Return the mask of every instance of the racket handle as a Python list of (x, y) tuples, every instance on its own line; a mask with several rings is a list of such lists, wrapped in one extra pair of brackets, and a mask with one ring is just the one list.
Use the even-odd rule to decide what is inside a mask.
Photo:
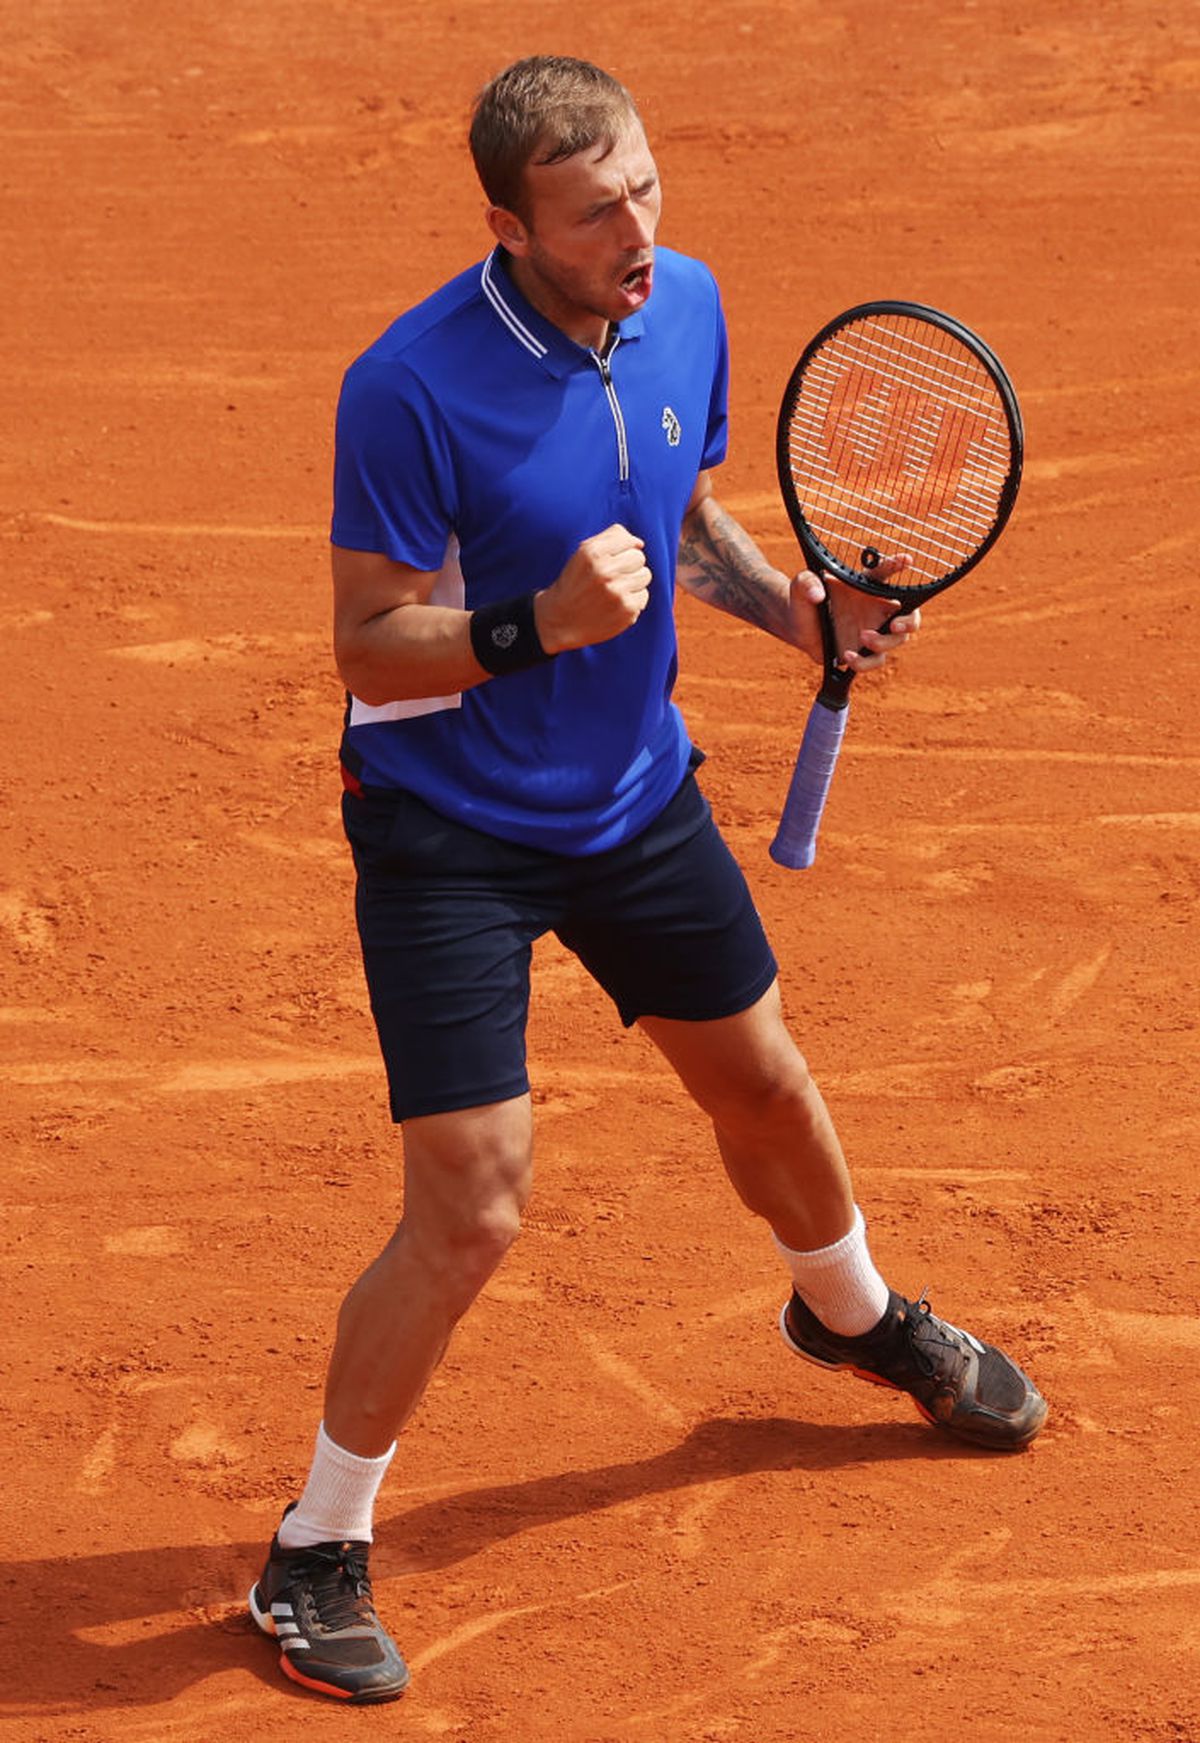
[(768, 852), (775, 862), (790, 869), (803, 869), (813, 865), (820, 822), (842, 742), (849, 710), (847, 704), (834, 709), (818, 698), (812, 707), (800, 747), (777, 833)]

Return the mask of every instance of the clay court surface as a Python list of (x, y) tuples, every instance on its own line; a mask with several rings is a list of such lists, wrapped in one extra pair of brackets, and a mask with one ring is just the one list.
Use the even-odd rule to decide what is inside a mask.
[[(1196, 311), (1200, 17), (1184, 0), (936, 6), (932, 1), (583, 7), (264, 0), (253, 6), (7, 0), (0, 115), (4, 226), (0, 520), (0, 1084), (6, 1211), (1, 1735), (20, 1743), (400, 1736), (463, 1743), (760, 1743), (1200, 1739), (1197, 1062)], [(701, 1119), (561, 949), (541, 951), (531, 1040), (539, 1166), (526, 1234), (460, 1335), (393, 1467), (376, 1536), (376, 1597), (414, 1666), (401, 1706), (351, 1713), (294, 1691), (242, 1608), (280, 1507), (304, 1476), (336, 1303), (399, 1213), (399, 1160), (362, 988), (337, 808), (341, 694), (328, 649), (326, 532), (332, 408), (343, 367), (401, 308), (483, 253), (486, 235), (462, 140), (473, 91), (506, 60), (539, 48), (598, 58), (638, 91), (667, 189), (662, 240), (709, 259), (723, 283), (734, 352), (733, 449), (718, 486), (780, 564), (795, 562), (772, 474), (774, 408), (796, 351), (822, 321), (864, 296), (914, 296), (981, 329), (1016, 378), (1028, 423), (1028, 476), (1012, 527), (981, 571), (929, 610), (922, 642), (884, 680), (862, 685), (815, 870), (785, 873), (765, 853), (816, 674), (756, 633), (685, 601), (681, 703), (708, 760), (705, 787), (750, 877), (781, 959), (788, 1012), (845, 1137), (879, 1261), (897, 1286), (1011, 1348), (1051, 1398), (1051, 1423), (1028, 1455), (999, 1459), (943, 1441), (898, 1399), (794, 1361), (774, 1332), (782, 1276), (764, 1231), (736, 1208)]]

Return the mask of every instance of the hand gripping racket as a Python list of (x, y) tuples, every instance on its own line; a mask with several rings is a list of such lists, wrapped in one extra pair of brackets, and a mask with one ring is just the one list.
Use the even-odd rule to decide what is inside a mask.
[[(906, 613), (962, 578), (992, 546), (1008, 519), (1019, 487), (1023, 450), (1021, 417), (1014, 390), (999, 361), (982, 341), (959, 322), (926, 306), (882, 300), (858, 306), (832, 320), (808, 345), (788, 380), (777, 423), (777, 464), (783, 500), (810, 571), (831, 575), (876, 597), (898, 600)], [(813, 864), (819, 825), (846, 725), (852, 671), (841, 664), (828, 600), (820, 606), (825, 676), (809, 717), (770, 857), (790, 868)], [(876, 573), (884, 558), (904, 558), (903, 582)]]

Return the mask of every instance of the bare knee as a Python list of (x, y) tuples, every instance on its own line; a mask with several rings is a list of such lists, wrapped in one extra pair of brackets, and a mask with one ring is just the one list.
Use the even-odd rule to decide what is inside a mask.
[(531, 1136), (526, 1097), (518, 1102), (410, 1122), (405, 1131), (405, 1209), (397, 1237), (434, 1280), (453, 1311), (461, 1313), (500, 1264), (520, 1232), (522, 1212), (531, 1187)]
[(823, 1106), (807, 1065), (784, 1022), (778, 988), (774, 983), (756, 1004), (732, 1017), (697, 1023), (643, 1018), (643, 1028), (674, 1066), (689, 1093), (720, 1130), (766, 1136), (809, 1125), (822, 1116)]
[(500, 1264), (520, 1233), (524, 1196), (505, 1189), (498, 1189), (460, 1207), (422, 1231), (426, 1238), (426, 1251), (429, 1263), (477, 1284), (485, 1282)]
[(823, 1104), (804, 1057), (788, 1039), (784, 1044), (750, 1063), (743, 1072), (724, 1078), (704, 1099), (703, 1104), (717, 1128), (736, 1133), (772, 1133), (809, 1125), (823, 1113)]

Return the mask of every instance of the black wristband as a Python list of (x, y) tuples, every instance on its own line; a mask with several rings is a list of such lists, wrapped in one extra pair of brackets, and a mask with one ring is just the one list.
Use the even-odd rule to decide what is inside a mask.
[(543, 649), (537, 630), (534, 609), (534, 594), (529, 594), (475, 609), (471, 615), (469, 628), (472, 650), (477, 661), (489, 674), (500, 675), (525, 669), (553, 658)]

